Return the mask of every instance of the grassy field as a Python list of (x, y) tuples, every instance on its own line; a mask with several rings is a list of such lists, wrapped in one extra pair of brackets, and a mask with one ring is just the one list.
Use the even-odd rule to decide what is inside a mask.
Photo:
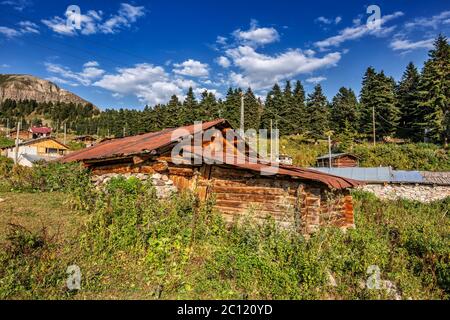
[(16, 225), (20, 225), (35, 233), (40, 231), (45, 227), (50, 234), (58, 234), (62, 240), (70, 238), (75, 236), (86, 219), (86, 216), (79, 214), (70, 208), (67, 203), (67, 195), (59, 192), (47, 193), (10, 193), (0, 193), (0, 199), (4, 199), (0, 204), (0, 242), (4, 242), (6, 239), (8, 225), (12, 224)]
[[(369, 195), (356, 193), (355, 211), (357, 228), (346, 233), (332, 228), (322, 230), (306, 242), (302, 237), (277, 228), (269, 221), (265, 226), (257, 226), (245, 220), (226, 228), (218, 215), (205, 206), (197, 207), (190, 195), (178, 197), (168, 202), (159, 202), (152, 196), (146, 196), (150, 190), (134, 181), (118, 181), (108, 187), (108, 192), (95, 194), (95, 207), (83, 212), (72, 209), (66, 193), (58, 192), (23, 193), (0, 193), (0, 240), (0, 299), (393, 299), (392, 294), (382, 290), (371, 291), (364, 288), (368, 266), (377, 265), (381, 270), (381, 278), (392, 281), (403, 299), (448, 299), (450, 279), (450, 221), (449, 217), (450, 201), (445, 201), (427, 205), (403, 201), (389, 202), (380, 201)], [(66, 268), (74, 263), (82, 269), (82, 290), (77, 292), (66, 289)], [(329, 285), (329, 274), (335, 278), (336, 285)], [(10, 224), (23, 226), (20, 230), (12, 228)]]

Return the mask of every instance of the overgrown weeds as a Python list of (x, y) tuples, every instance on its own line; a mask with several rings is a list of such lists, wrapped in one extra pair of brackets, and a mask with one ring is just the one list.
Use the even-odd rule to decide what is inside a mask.
[[(427, 204), (404, 201), (388, 202), (378, 200), (370, 194), (355, 192), (356, 229), (345, 232), (335, 228), (322, 229), (307, 240), (297, 233), (281, 228), (270, 218), (263, 224), (257, 224), (247, 217), (227, 225), (214, 209), (214, 198), (202, 204), (193, 193), (181, 193), (167, 200), (158, 200), (152, 185), (135, 179), (115, 178), (88, 199), (89, 204), (80, 206), (89, 217), (89, 221), (79, 235), (70, 241), (53, 245), (43, 233), (31, 234), (19, 227), (11, 235), (0, 255), (0, 298), (80, 298), (209, 299), (391, 299), (398, 295), (405, 299), (448, 299), (450, 274), (450, 223), (448, 213), (450, 200)], [(69, 293), (65, 286), (67, 266), (77, 264), (83, 274), (81, 291)], [(367, 287), (368, 271), (373, 265), (379, 269), (382, 283), (391, 282), (395, 287), (395, 293), (386, 290), (371, 290)]]

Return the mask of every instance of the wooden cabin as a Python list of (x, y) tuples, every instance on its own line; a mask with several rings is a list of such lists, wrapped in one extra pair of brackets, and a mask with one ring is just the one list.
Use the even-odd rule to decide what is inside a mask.
[(95, 137), (88, 135), (84, 135), (80, 136), (74, 137), (72, 141), (79, 143), (83, 143), (86, 147), (90, 147), (94, 145), (95, 144), (97, 140)]
[[(94, 177), (99, 177), (113, 173), (133, 175), (163, 175), (168, 177), (179, 190), (191, 190), (198, 193), (200, 199), (205, 200), (214, 196), (216, 207), (227, 221), (232, 221), (245, 214), (249, 215), (257, 221), (261, 221), (269, 216), (273, 217), (278, 224), (295, 229), (306, 234), (314, 232), (322, 225), (331, 224), (344, 228), (354, 227), (353, 204), (349, 189), (360, 183), (350, 179), (337, 177), (311, 170), (280, 164), (275, 168), (258, 156), (251, 158), (255, 153), (246, 144), (244, 154), (236, 147), (238, 143), (245, 143), (237, 137), (231, 144), (229, 139), (224, 139), (228, 130), (233, 129), (225, 119), (219, 119), (214, 121), (203, 123), (200, 127), (192, 125), (176, 129), (168, 129), (157, 132), (105, 141), (92, 147), (75, 152), (61, 159), (62, 162), (80, 161), (91, 170)], [(183, 158), (189, 153), (192, 161), (180, 163), (178, 158), (173, 156), (172, 151), (186, 138), (205, 135), (212, 128), (221, 134), (215, 134), (206, 141), (201, 140), (203, 150), (199, 152), (188, 142), (182, 150)], [(244, 164), (235, 160), (242, 156), (247, 160)], [(216, 161), (223, 155), (229, 155), (221, 158), (226, 161)]]
[[(23, 142), (18, 145), (18, 150), (17, 154), (18, 158), (18, 164), (26, 166), (32, 166), (34, 163), (42, 160), (45, 161), (53, 160), (57, 158), (62, 157), (67, 154), (69, 148), (65, 145), (54, 138), (50, 137), (45, 137)], [(16, 156), (16, 147), (15, 146), (11, 147), (5, 149), (6, 156), (14, 160)]]
[(359, 165), (359, 158), (356, 156), (352, 154), (346, 153), (341, 153), (337, 154), (325, 155), (317, 158), (317, 167), (322, 168), (329, 168), (330, 166), (330, 156), (331, 158), (331, 167), (335, 168), (358, 167)]

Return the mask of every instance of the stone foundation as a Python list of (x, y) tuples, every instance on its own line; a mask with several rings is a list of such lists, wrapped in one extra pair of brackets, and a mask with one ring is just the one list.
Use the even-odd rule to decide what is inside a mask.
[(403, 199), (428, 203), (445, 199), (445, 198), (450, 197), (450, 186), (437, 186), (415, 185), (381, 185), (370, 184), (364, 186), (360, 188), (361, 190), (373, 193), (379, 198), (385, 200), (392, 200)]
[(153, 174), (135, 173), (127, 173), (123, 174), (111, 173), (100, 175), (95, 175), (92, 177), (92, 181), (97, 188), (100, 188), (113, 178), (122, 177), (127, 178), (134, 177), (142, 181), (146, 181), (151, 179), (152, 183), (156, 190), (156, 194), (158, 198), (163, 199), (170, 197), (174, 193), (178, 191), (177, 187), (174, 185), (173, 181), (169, 179), (167, 175), (157, 173)]

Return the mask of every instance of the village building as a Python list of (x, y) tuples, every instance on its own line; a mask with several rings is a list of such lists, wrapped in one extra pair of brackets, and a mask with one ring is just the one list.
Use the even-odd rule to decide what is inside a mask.
[[(196, 192), (202, 201), (214, 198), (216, 207), (228, 222), (247, 214), (258, 222), (270, 216), (279, 224), (307, 234), (312, 233), (322, 226), (331, 224), (344, 229), (354, 227), (353, 202), (349, 190), (361, 184), (355, 180), (338, 177), (312, 170), (281, 164), (274, 167), (258, 156), (246, 144), (243, 152), (237, 146), (244, 142), (238, 138), (231, 141), (224, 138), (232, 128), (226, 120), (220, 119), (213, 121), (184, 127), (117, 139), (107, 140), (92, 147), (72, 153), (59, 160), (63, 162), (80, 162), (91, 170), (94, 182), (98, 185), (117, 175), (134, 176), (142, 180), (151, 179), (160, 197), (168, 196), (166, 192), (188, 190)], [(189, 142), (176, 153), (182, 157), (174, 156), (174, 152), (187, 138), (203, 137), (200, 151)], [(213, 129), (217, 132), (207, 139), (204, 137)], [(187, 155), (192, 156), (191, 161), (179, 161), (185, 159)], [(245, 164), (235, 160), (239, 158), (246, 158)], [(219, 162), (219, 155), (227, 155), (221, 158)]]
[(52, 130), (52, 128), (46, 127), (30, 127), (28, 131), (29, 133), (29, 139), (34, 139), (51, 136)]
[(88, 135), (84, 135), (80, 136), (77, 136), (71, 140), (77, 143), (83, 143), (86, 147), (90, 147), (94, 145), (96, 143), (97, 139), (92, 136)]
[[(65, 145), (54, 138), (50, 137), (44, 137), (42, 138), (34, 139), (19, 143), (18, 147), (17, 156), (18, 164), (25, 166), (32, 167), (34, 163), (41, 161), (50, 161), (62, 157), (67, 154), (69, 148)], [(2, 148), (2, 153), (8, 157), (12, 159), (16, 159), (16, 148), (14, 145), (13, 147)]]
[[(359, 161), (358, 157), (352, 154), (346, 153), (339, 153), (337, 154), (325, 155), (317, 158), (317, 167), (322, 168), (330, 168), (328, 167), (337, 168), (356, 167), (359, 165)], [(330, 158), (331, 160), (331, 167), (330, 164)]]

